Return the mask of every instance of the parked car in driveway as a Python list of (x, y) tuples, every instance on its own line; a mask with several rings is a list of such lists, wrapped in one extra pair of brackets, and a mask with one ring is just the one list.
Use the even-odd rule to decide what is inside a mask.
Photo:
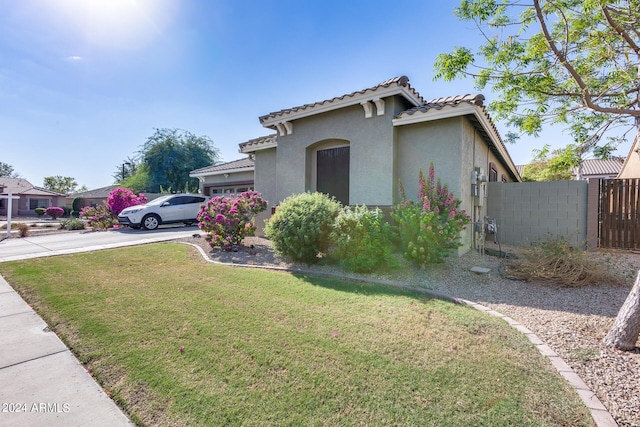
[(148, 230), (154, 230), (161, 224), (182, 223), (190, 225), (198, 221), (196, 218), (201, 206), (208, 201), (209, 197), (196, 194), (172, 194), (157, 198), (145, 204), (133, 206), (124, 209), (118, 216), (118, 223), (129, 226), (133, 228), (144, 228)]

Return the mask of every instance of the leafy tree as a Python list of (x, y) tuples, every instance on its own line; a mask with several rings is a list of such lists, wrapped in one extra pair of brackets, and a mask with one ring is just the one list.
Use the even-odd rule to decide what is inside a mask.
[(135, 175), (140, 165), (140, 161), (135, 158), (130, 156), (117, 166), (116, 171), (113, 175), (115, 185), (123, 182), (126, 178)]
[(122, 187), (129, 188), (132, 192), (136, 193), (145, 192), (149, 186), (149, 172), (148, 168), (144, 163), (135, 168), (135, 173), (132, 175), (127, 175), (125, 179), (119, 182), (119, 185)]
[[(505, 120), (522, 132), (537, 135), (545, 123), (558, 123), (569, 127), (581, 155), (599, 146), (605, 146), (596, 154), (607, 153), (620, 139), (613, 138), (602, 144), (601, 139), (607, 132), (622, 126), (640, 133), (640, 0), (532, 0), (526, 3), (520, 0), (463, 0), (455, 12), (460, 19), (474, 22), (485, 40), (475, 54), (467, 47), (458, 47), (453, 52), (439, 55), (435, 62), (436, 78), (448, 80), (470, 75), (480, 89), (490, 85), (500, 95), (489, 106), (498, 120)], [(604, 342), (608, 345), (626, 350), (635, 348), (640, 330), (640, 273)]]
[(0, 177), (11, 178), (17, 178), (20, 176), (14, 170), (14, 168), (10, 165), (6, 163), (0, 162)]
[(634, 124), (640, 127), (640, 0), (633, 0), (463, 0), (455, 13), (461, 20), (475, 22), (483, 38), (483, 43), (475, 53), (467, 47), (457, 47), (452, 52), (438, 55), (435, 65), (436, 78), (448, 80), (471, 75), (479, 89), (490, 86), (499, 94), (489, 107), (497, 120), (504, 120), (523, 133), (537, 135), (546, 123), (557, 123), (568, 126), (581, 153), (586, 153), (598, 145), (615, 147), (625, 136), (611, 137), (605, 142), (601, 142), (604, 134), (621, 126), (632, 132)]
[(44, 177), (43, 187), (47, 189), (61, 193), (67, 194), (71, 193), (76, 192), (81, 189), (86, 189), (86, 187), (79, 188), (79, 187), (75, 179), (71, 177), (64, 177), (59, 175), (57, 176)]
[(151, 192), (159, 192), (163, 189), (182, 189), (186, 187), (197, 188), (198, 183), (197, 179), (189, 177), (189, 172), (215, 163), (219, 157), (219, 152), (213, 145), (212, 141), (206, 136), (197, 136), (189, 132), (176, 129), (156, 129), (155, 133), (147, 139), (140, 152), (143, 164), (148, 167), (149, 182), (146, 191)]
[(531, 163), (524, 166), (523, 173), (523, 179), (526, 181), (551, 181), (572, 180), (574, 168), (578, 167), (581, 161), (574, 145), (569, 145), (563, 149), (551, 150), (548, 144), (539, 150), (534, 150), (535, 157)]

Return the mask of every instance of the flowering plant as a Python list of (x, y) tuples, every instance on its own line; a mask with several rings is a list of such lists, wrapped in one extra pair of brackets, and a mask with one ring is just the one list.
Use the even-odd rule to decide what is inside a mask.
[(94, 207), (90, 206), (84, 207), (80, 212), (80, 216), (86, 219), (89, 226), (95, 229), (104, 230), (111, 228), (117, 223), (117, 220), (112, 213), (109, 207), (105, 203)]
[(110, 192), (107, 200), (107, 204), (111, 212), (117, 217), (121, 211), (128, 207), (143, 204), (147, 202), (147, 197), (141, 193), (136, 196), (132, 191), (126, 188), (116, 188)]
[(54, 220), (60, 217), (64, 214), (64, 210), (62, 208), (58, 207), (49, 207), (44, 211), (44, 215), (50, 216)]
[(240, 245), (245, 236), (253, 235), (256, 227), (253, 221), (253, 217), (267, 208), (267, 202), (263, 200), (261, 194), (253, 191), (247, 191), (238, 195), (222, 196), (216, 196), (209, 200), (200, 210), (197, 217), (200, 229), (208, 233), (206, 239), (212, 247), (220, 247), (227, 251), (235, 249)]
[(441, 262), (443, 257), (447, 256), (449, 250), (460, 246), (460, 233), (470, 221), (470, 217), (464, 211), (459, 209), (461, 201), (455, 198), (446, 185), (442, 185), (439, 178), (436, 183), (433, 163), (430, 164), (428, 180), (420, 169), (419, 178), (419, 192), (417, 201), (407, 199), (401, 182), (400, 189), (401, 203), (393, 207), (391, 215), (395, 222), (395, 229), (403, 248), (405, 258), (413, 261), (423, 268), (428, 263)]

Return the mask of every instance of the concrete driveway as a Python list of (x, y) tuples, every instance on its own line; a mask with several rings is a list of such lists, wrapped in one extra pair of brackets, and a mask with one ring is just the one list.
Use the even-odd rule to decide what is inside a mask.
[(127, 229), (104, 231), (89, 231), (58, 233), (30, 237), (5, 239), (0, 242), (0, 262), (41, 257), (46, 256), (84, 252), (133, 245), (157, 242), (187, 237), (200, 232), (197, 226), (186, 227), (182, 226), (168, 226), (151, 231)]

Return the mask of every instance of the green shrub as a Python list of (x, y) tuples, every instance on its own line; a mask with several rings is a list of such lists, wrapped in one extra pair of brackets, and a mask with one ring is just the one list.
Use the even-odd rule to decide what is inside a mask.
[(35, 208), (35, 212), (37, 216), (43, 216), (45, 212), (46, 208), (39, 207), (41, 208)]
[(87, 199), (80, 197), (75, 197), (72, 203), (72, 211), (79, 212), (86, 206), (90, 205), (90, 203), (88, 203)]
[(330, 234), (332, 230), (334, 221), (340, 210), (341, 206), (335, 199), (321, 193), (305, 193), (289, 196), (281, 202), (273, 216), (267, 222), (264, 230), (265, 234), (274, 244), (274, 248), (279, 254), (289, 257), (294, 260), (310, 263), (317, 262), (322, 254), (326, 253), (330, 244)]
[(461, 202), (450, 193), (446, 185), (442, 186), (439, 178), (436, 184), (434, 167), (431, 163), (429, 170), (429, 176), (427, 180), (421, 169), (419, 175), (419, 192), (417, 201), (408, 200), (400, 184), (401, 203), (393, 207), (392, 214), (396, 232), (401, 244), (405, 258), (423, 268), (430, 263), (442, 262), (442, 258), (448, 256), (450, 250), (460, 246), (460, 233), (471, 220), (464, 210), (459, 209)]
[(87, 206), (80, 212), (80, 216), (86, 219), (89, 226), (98, 230), (105, 230), (114, 227), (118, 223), (117, 219), (106, 204), (104, 203), (95, 207)]
[(44, 214), (50, 216), (53, 220), (60, 218), (64, 213), (64, 212), (63, 208), (52, 206), (53, 207), (49, 207), (45, 210)]
[(70, 206), (63, 206), (62, 209), (63, 209), (63, 213), (62, 217), (64, 218), (68, 218), (71, 216), (71, 212), (72, 210)]
[(331, 236), (331, 240), (335, 247), (330, 255), (337, 260), (347, 270), (361, 273), (384, 269), (397, 265), (392, 253), (392, 247), (390, 226), (384, 219), (382, 211), (377, 208), (371, 210), (364, 206), (344, 207), (336, 218)]
[(85, 224), (82, 220), (75, 218), (71, 219), (65, 220), (60, 221), (60, 229), (73, 230), (80, 230), (85, 228)]

